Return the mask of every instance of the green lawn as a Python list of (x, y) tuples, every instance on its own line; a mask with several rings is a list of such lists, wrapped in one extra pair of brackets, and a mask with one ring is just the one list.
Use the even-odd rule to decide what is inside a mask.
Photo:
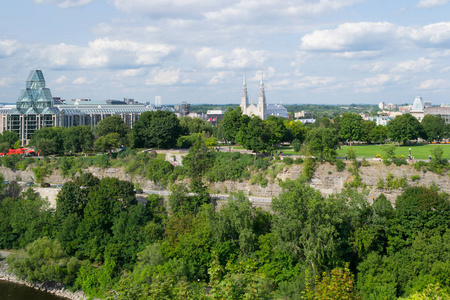
[[(403, 154), (406, 158), (409, 153), (409, 149), (411, 149), (411, 155), (416, 159), (428, 159), (428, 157), (431, 153), (431, 150), (438, 145), (431, 144), (419, 145), (404, 146), (396, 147), (395, 155), (400, 158)], [(380, 145), (357, 145), (353, 147), (356, 152), (357, 157), (373, 158), (378, 154), (383, 155)], [(450, 144), (440, 144), (444, 152), (443, 158), (450, 159)], [(344, 157), (347, 150), (348, 146), (342, 146), (340, 150), (338, 150), (338, 157)]]
[[(428, 157), (431, 153), (431, 150), (438, 145), (430, 144), (426, 144), (424, 145), (418, 145), (404, 146), (396, 147), (395, 153), (397, 157), (401, 157), (401, 155), (408, 156), (409, 152), (410, 147), (412, 156), (416, 159), (428, 159)], [(383, 155), (383, 152), (381, 150), (381, 145), (355, 145), (353, 147), (356, 152), (357, 157), (364, 158), (372, 158), (379, 154)], [(298, 153), (294, 152), (292, 147), (286, 146), (281, 147), (277, 147), (278, 154), (280, 150), (283, 151), (283, 154), (292, 155), (302, 155), (302, 152)], [(450, 159), (450, 144), (440, 144), (444, 152), (443, 158)], [(339, 157), (344, 157), (349, 146), (342, 146), (340, 150), (337, 151)], [(243, 147), (239, 146), (234, 146), (233, 149), (244, 149)]]

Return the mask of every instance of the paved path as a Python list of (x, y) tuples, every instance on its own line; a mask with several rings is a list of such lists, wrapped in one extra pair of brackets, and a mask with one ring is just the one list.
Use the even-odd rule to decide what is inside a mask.
[(8, 251), (0, 250), (0, 257), (5, 258), (12, 252)]

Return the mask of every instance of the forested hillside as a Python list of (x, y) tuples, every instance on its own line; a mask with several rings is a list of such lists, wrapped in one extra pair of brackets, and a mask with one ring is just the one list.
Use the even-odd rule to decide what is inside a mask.
[(199, 182), (189, 189), (180, 184), (173, 184), (167, 207), (162, 199), (154, 195), (148, 196), (146, 205), (136, 202), (134, 187), (131, 183), (114, 178), (98, 179), (86, 173), (63, 185), (57, 199), (57, 208), (53, 210), (31, 190), (18, 195), (18, 187), (13, 184), (1, 186), (0, 219), (0, 247), (6, 249), (23, 249), (8, 257), (9, 269), (21, 277), (31, 281), (51, 281), (62, 282), (74, 289), (81, 289), (89, 296), (107, 299), (393, 299), (427, 295), (448, 297), (447, 289), (450, 283), (450, 207), (449, 196), (432, 187), (409, 187), (396, 199), (395, 207), (382, 195), (369, 204), (366, 195), (350, 188), (337, 195), (324, 197), (301, 179), (283, 182), (284, 192), (272, 201), (272, 214), (253, 207), (244, 194), (235, 194), (230, 201), (219, 210), (215, 210), (208, 192)]

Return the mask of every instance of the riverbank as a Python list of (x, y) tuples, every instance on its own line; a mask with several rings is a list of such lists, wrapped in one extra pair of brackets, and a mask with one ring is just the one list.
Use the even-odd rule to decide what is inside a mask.
[(0, 260), (0, 280), (5, 280), (11, 282), (17, 283), (23, 285), (42, 291), (70, 300), (82, 300), (89, 299), (80, 291), (75, 293), (70, 291), (65, 288), (63, 284), (59, 283), (30, 283), (22, 280), (13, 274), (9, 273), (7, 269), (8, 266), (4, 260)]

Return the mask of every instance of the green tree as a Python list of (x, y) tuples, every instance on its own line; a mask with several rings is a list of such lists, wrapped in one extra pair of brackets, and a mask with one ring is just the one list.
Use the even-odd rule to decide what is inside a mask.
[(104, 152), (108, 151), (110, 156), (110, 160), (112, 157), (112, 150), (119, 147), (121, 143), (120, 135), (117, 133), (110, 133), (103, 136), (101, 136), (96, 140), (94, 144), (95, 148), (99, 150)]
[(388, 122), (387, 127), (387, 137), (394, 141), (400, 143), (406, 143), (411, 140), (415, 140), (420, 137), (425, 137), (422, 126), (416, 118), (410, 114), (404, 114), (397, 116), (392, 120)]
[(226, 112), (225, 111), (224, 117), (221, 123), (223, 127), (224, 131), (224, 137), (227, 141), (235, 143), (237, 133), (238, 133), (241, 128), (242, 122), (241, 118), (243, 115), (242, 116), (242, 111), (240, 107), (237, 107), (234, 109), (230, 107)]
[(287, 129), (290, 133), (290, 137), (291, 135), (293, 140), (297, 139), (302, 143), (303, 143), (306, 137), (307, 131), (305, 126), (301, 121), (284, 120), (284, 124)]
[(283, 192), (278, 197), (273, 198), (271, 207), (274, 213), (272, 232), (274, 233), (279, 249), (285, 252), (296, 262), (301, 261), (316, 274), (320, 274), (329, 265), (335, 263), (336, 256), (342, 246), (338, 243), (339, 237), (337, 226), (342, 221), (340, 216), (345, 210), (344, 202), (336, 198), (331, 198), (325, 199), (321, 196), (320, 192), (312, 188), (304, 182), (298, 179), (294, 181), (288, 180), (282, 183)]
[(13, 148), (15, 143), (19, 140), (18, 134), (16, 132), (12, 131), (3, 131), (3, 133), (1, 135), (0, 141), (3, 143), (7, 143), (9, 148)]
[(47, 237), (42, 237), (27, 246), (25, 251), (23, 250), (8, 256), (7, 261), (10, 270), (20, 278), (28, 281), (29, 282), (60, 282), (70, 286), (73, 284), (76, 278), (78, 270), (82, 264), (74, 257), (70, 258), (65, 254), (57, 240), (52, 240)]
[(215, 157), (213, 152), (206, 146), (205, 142), (201, 136), (196, 136), (195, 142), (194, 142), (187, 155), (183, 157), (183, 165), (186, 169), (189, 175), (193, 177), (201, 178), (205, 172), (211, 168), (214, 162)]
[(182, 135), (183, 131), (182, 127), (180, 126), (180, 122), (174, 113), (167, 111), (154, 111), (150, 112), (146, 112), (142, 113), (133, 128), (133, 132), (134, 142), (136, 147), (157, 147), (158, 149), (163, 148), (170, 148), (175, 146), (178, 138)]
[(445, 119), (443, 118), (439, 115), (435, 116), (436, 115), (426, 114), (422, 120), (421, 124), (426, 135), (427, 139), (427, 141), (431, 142), (432, 141), (439, 141), (446, 137), (448, 134), (447, 130), (449, 129), (445, 123)]
[(64, 132), (68, 128), (60, 127), (44, 127), (35, 131), (31, 137), (29, 144), (34, 147), (36, 151), (41, 151), (43, 155), (56, 154), (62, 154), (64, 150), (63, 144), (64, 136)]
[(387, 138), (387, 127), (382, 125), (378, 125), (374, 127), (373, 127), (370, 132), (368, 136), (368, 140), (372, 142), (383, 144)]
[(240, 132), (241, 134), (239, 141), (245, 149), (254, 151), (256, 155), (255, 156), (254, 160), (256, 160), (256, 156), (258, 153), (269, 152), (272, 150), (272, 140), (269, 128), (267, 127), (266, 123), (258, 117), (253, 116), (245, 127), (242, 127)]
[(184, 116), (179, 119), (180, 121), (180, 125), (183, 131), (183, 134), (188, 135), (192, 134), (193, 133), (203, 133), (203, 132), (211, 134), (212, 132), (212, 127), (210, 123), (197, 117), (192, 118), (188, 116)]
[(349, 141), (351, 146), (352, 141), (362, 141), (365, 134), (365, 129), (364, 122), (363, 118), (359, 115), (354, 113), (344, 113), (340, 119), (340, 128), (339, 133), (341, 140), (345, 141)]
[(332, 158), (336, 156), (336, 150), (339, 144), (335, 131), (330, 128), (318, 127), (312, 129), (307, 136), (306, 143), (311, 154), (317, 157), (322, 161), (328, 159)]
[(115, 116), (110, 116), (100, 121), (94, 128), (94, 134), (98, 137), (100, 137), (115, 133), (119, 135), (119, 144), (124, 145), (130, 145), (130, 139), (129, 135), (131, 131), (129, 127), (124, 123), (120, 115), (113, 115)]
[(84, 126), (73, 126), (69, 128), (63, 132), (64, 141), (63, 143), (65, 151), (73, 153), (82, 152), (92, 149), (93, 145), (94, 137), (93, 133), (90, 128), (91, 127), (86, 125)]

